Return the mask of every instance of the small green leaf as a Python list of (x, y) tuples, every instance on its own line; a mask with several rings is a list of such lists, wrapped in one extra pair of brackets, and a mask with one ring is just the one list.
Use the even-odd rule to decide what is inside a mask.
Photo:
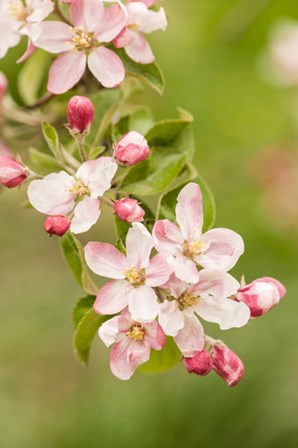
[(79, 299), (75, 306), (73, 310), (72, 316), (73, 324), (76, 329), (78, 325), (82, 318), (89, 310), (93, 308), (93, 305), (96, 298), (97, 297), (93, 295), (89, 295), (80, 299)]
[(45, 120), (42, 124), (42, 132), (45, 139), (50, 149), (56, 158), (60, 158), (61, 155), (59, 138), (57, 133), (55, 129), (51, 124), (46, 121)]
[(96, 335), (98, 329), (105, 320), (107, 320), (107, 316), (98, 315), (93, 308), (88, 310), (80, 320), (74, 334), (73, 339), (73, 345), (75, 353), (77, 357), (82, 363), (86, 365), (88, 363), (91, 344), (95, 335)]
[(125, 255), (126, 255), (126, 249), (121, 239), (119, 238), (116, 243), (115, 246), (117, 249)]
[(34, 104), (41, 94), (45, 79), (47, 75), (51, 59), (51, 57), (48, 53), (38, 50), (31, 55), (31, 56), (24, 64), (19, 74), (18, 79), (18, 90), (20, 95), (22, 99), (26, 105), (30, 105)]
[[(203, 202), (203, 211), (204, 215), (203, 232), (205, 232), (213, 226), (215, 219), (216, 214), (216, 210), (214, 198), (209, 186), (203, 178), (198, 175), (192, 182), (196, 183), (200, 186), (202, 194)], [(190, 182), (185, 182), (180, 185), (164, 194), (160, 199), (159, 206), (159, 211), (157, 219), (168, 219), (171, 221), (175, 222), (176, 218), (175, 214), (175, 210), (177, 202), (177, 198), (179, 193), (183, 187)]]
[(120, 241), (121, 241), (123, 246), (125, 247), (125, 242), (126, 236), (128, 231), (131, 226), (131, 224), (127, 222), (120, 220), (115, 214), (114, 216), (114, 220), (116, 231), (117, 236)]
[(112, 132), (113, 140), (116, 142), (127, 133), (130, 131), (134, 131), (138, 132), (144, 136), (153, 125), (154, 121), (153, 115), (149, 107), (141, 106), (135, 106), (133, 107), (129, 107), (129, 112), (124, 113), (121, 119), (117, 123), (112, 126)]
[(67, 232), (60, 240), (61, 249), (67, 263), (69, 267), (75, 278), (81, 286), (83, 290), (90, 294), (96, 294), (98, 289), (90, 277), (87, 268), (85, 261), (84, 256), (83, 248), (80, 242), (75, 238), (71, 232)]
[(162, 94), (164, 89), (164, 77), (159, 67), (156, 63), (146, 64), (138, 64), (133, 61), (128, 57), (123, 49), (118, 49), (117, 52), (123, 63), (125, 67), (126, 74), (137, 77), (141, 79), (149, 85), (160, 94)]
[(32, 168), (39, 173), (44, 175), (52, 172), (59, 171), (64, 168), (63, 167), (63, 166), (58, 160), (51, 156), (42, 152), (41, 152), (34, 148), (29, 148), (29, 154), (30, 160), (32, 163)]
[(149, 360), (138, 368), (139, 371), (143, 373), (160, 373), (168, 370), (176, 366), (181, 360), (181, 354), (172, 337), (167, 337), (166, 346), (160, 351), (152, 350), (151, 355)]
[(105, 153), (106, 147), (104, 146), (93, 147), (89, 152), (89, 156), (88, 159), (91, 160), (97, 159), (104, 151)]

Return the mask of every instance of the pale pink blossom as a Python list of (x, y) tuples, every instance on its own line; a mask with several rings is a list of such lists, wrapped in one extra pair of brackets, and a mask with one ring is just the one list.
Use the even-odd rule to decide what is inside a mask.
[(0, 157), (0, 184), (8, 188), (13, 188), (22, 184), (27, 177), (26, 169), (25, 166), (20, 163), (12, 157), (4, 155)]
[(114, 40), (114, 45), (118, 48), (124, 48), (128, 56), (137, 63), (147, 64), (153, 62), (155, 58), (150, 46), (143, 34), (144, 33), (150, 33), (157, 30), (165, 30), (167, 26), (167, 20), (164, 8), (161, 8), (157, 11), (153, 11), (147, 8), (154, 3), (148, 2), (138, 1), (136, 2), (129, 2), (126, 6), (128, 15), (126, 25)]
[(139, 133), (135, 131), (130, 131), (121, 138), (115, 146), (114, 151), (114, 156), (117, 161), (122, 164), (130, 166), (141, 162), (145, 160), (149, 157), (150, 153), (150, 149), (148, 145), (147, 140)]
[(236, 233), (228, 229), (222, 228), (211, 229), (202, 235), (203, 218), (202, 197), (200, 187), (194, 183), (189, 183), (180, 191), (176, 208), (176, 217), (179, 227), (167, 219), (158, 221), (155, 225), (153, 231), (153, 235), (156, 249), (163, 255), (168, 257), (168, 261), (172, 265), (176, 276), (182, 280), (191, 283), (196, 283), (199, 279), (199, 274), (196, 265), (203, 267), (228, 271), (234, 266), (244, 251), (244, 244), (242, 238)]
[(120, 2), (105, 9), (102, 0), (76, 0), (70, 4), (70, 14), (73, 26), (57, 21), (46, 21), (35, 27), (33, 39), (35, 45), (51, 53), (60, 54), (51, 67), (49, 75), (48, 90), (55, 94), (60, 94), (69, 90), (81, 79), (87, 66), (92, 73), (103, 86), (109, 88), (115, 87), (123, 81), (125, 74), (123, 63), (116, 53), (104, 46), (115, 38), (126, 23), (126, 10)]
[(112, 318), (103, 323), (99, 329), (99, 336), (108, 348), (113, 344), (110, 356), (110, 366), (113, 373), (116, 377), (122, 380), (129, 380), (138, 366), (148, 361), (150, 357), (151, 349), (160, 350), (164, 347), (166, 340), (165, 334), (155, 319), (152, 323), (141, 323), (133, 320), (128, 310), (126, 308), (120, 315)]
[(44, 228), (46, 232), (50, 235), (56, 235), (60, 237), (61, 237), (68, 231), (70, 226), (70, 222), (68, 218), (64, 216), (60, 215), (55, 215), (57, 216), (51, 216), (47, 217), (44, 224)]
[(106, 157), (102, 157), (95, 160), (84, 162), (73, 177), (64, 171), (57, 173), (52, 173), (39, 180), (32, 181), (28, 189), (28, 197), (31, 204), (34, 208), (40, 212), (50, 216), (61, 215), (66, 216), (73, 212), (70, 229), (75, 234), (86, 232), (96, 223), (100, 215), (100, 198), (111, 186), (111, 182), (117, 170), (117, 165), (112, 158)]
[(101, 276), (114, 279), (99, 289), (94, 306), (95, 311), (99, 314), (108, 315), (118, 313), (128, 306), (130, 312), (133, 320), (144, 323), (153, 321), (157, 316), (159, 309), (158, 299), (156, 294), (154, 288), (164, 284), (169, 278), (171, 271), (165, 259), (160, 255), (155, 255), (150, 261), (150, 255), (153, 248), (153, 241), (150, 234), (143, 224), (138, 223), (134, 223), (128, 232), (126, 239), (126, 256), (111, 244), (91, 242), (85, 248), (85, 256), (87, 264), (92, 271)]
[(236, 386), (242, 378), (244, 371), (244, 366), (241, 360), (236, 353), (220, 341), (216, 341), (211, 351), (212, 363), (213, 361), (212, 367), (216, 372), (220, 376), (225, 380), (229, 387)]
[(0, 0), (0, 59), (4, 57), (9, 49), (10, 48), (18, 45), (23, 35), (29, 36), (29, 43), (28, 48), (31, 47), (30, 38), (31, 40), (32, 25), (43, 21), (54, 9), (54, 3), (50, 0)]
[(217, 323), (222, 330), (242, 327), (247, 323), (250, 317), (250, 309), (243, 303), (237, 302), (231, 298), (237, 291), (239, 287), (239, 283), (229, 274), (221, 271), (210, 269), (202, 269), (200, 272), (200, 278), (198, 283), (190, 285), (177, 279), (173, 273), (169, 280), (161, 287), (169, 291), (164, 301), (160, 306), (159, 317), (159, 322), (165, 333), (170, 336), (173, 336), (177, 345), (185, 357), (190, 357), (194, 356), (202, 350), (204, 346), (204, 330), (196, 315), (208, 322)]
[(264, 277), (255, 280), (249, 284), (246, 285), (240, 288), (237, 293), (236, 298), (237, 301), (245, 303), (249, 308), (251, 313), (251, 317), (257, 317), (262, 315), (269, 311), (277, 305), (286, 293), (285, 287), (277, 280), (273, 278), (269, 277)]
[(212, 358), (209, 352), (204, 349), (196, 355), (192, 357), (189, 358), (183, 357), (183, 361), (185, 366), (189, 373), (194, 373), (201, 376), (205, 376), (206, 375), (211, 371), (213, 362), (212, 363)]
[(70, 128), (73, 132), (82, 134), (88, 131), (93, 121), (94, 117), (94, 113), (95, 113), (93, 105), (90, 99), (84, 96), (73, 96), (70, 100), (67, 107), (68, 124)]
[(126, 197), (128, 198), (120, 199), (122, 200), (117, 200), (114, 204), (114, 211), (120, 220), (125, 221), (130, 223), (137, 222), (142, 222), (145, 214), (145, 212), (139, 205), (137, 200), (133, 199)]

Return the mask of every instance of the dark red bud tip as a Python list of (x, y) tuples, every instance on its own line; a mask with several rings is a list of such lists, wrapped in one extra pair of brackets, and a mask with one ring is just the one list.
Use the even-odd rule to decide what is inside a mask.
[(244, 371), (244, 366), (241, 360), (236, 353), (222, 343), (215, 344), (211, 353), (213, 363), (212, 367), (216, 372), (220, 376), (225, 380), (229, 387), (233, 387), (237, 385), (242, 378)]
[(70, 226), (70, 222), (68, 218), (64, 216), (56, 215), (58, 216), (50, 216), (46, 218), (44, 226), (45, 231), (50, 235), (56, 235), (60, 237), (62, 237), (68, 230)]
[(193, 357), (189, 358), (185, 358), (184, 356), (183, 360), (184, 364), (189, 373), (194, 373), (201, 376), (205, 376), (206, 375), (211, 371), (212, 367), (212, 359), (210, 354), (204, 349), (202, 351)]
[(89, 98), (82, 96), (73, 96), (70, 100), (68, 104), (67, 109), (68, 122), (69, 126), (74, 132), (82, 134), (87, 131), (90, 127), (93, 121), (94, 117), (94, 108), (92, 103)]
[(7, 156), (3, 155), (5, 156), (0, 156), (0, 184), (1, 184), (8, 188), (13, 188), (18, 186), (23, 183), (27, 176), (25, 167), (11, 156)]

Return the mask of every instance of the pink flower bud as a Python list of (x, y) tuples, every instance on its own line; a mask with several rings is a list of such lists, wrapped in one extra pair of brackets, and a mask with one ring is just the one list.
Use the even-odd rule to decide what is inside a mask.
[(1, 184), (8, 188), (12, 188), (17, 186), (21, 184), (27, 177), (26, 172), (26, 168), (20, 163), (16, 161), (13, 157), (9, 156), (0, 156), (0, 184)]
[(134, 131), (130, 131), (123, 137), (120, 140), (115, 147), (114, 156), (117, 161), (123, 164), (128, 165), (132, 165), (136, 164), (145, 160), (149, 157), (150, 153), (150, 149), (146, 140), (142, 135)]
[(216, 372), (220, 376), (225, 380), (229, 387), (236, 386), (241, 379), (243, 375), (244, 371), (244, 366), (240, 358), (231, 350), (227, 346), (222, 343), (217, 342), (214, 346), (211, 355), (213, 363), (212, 367)]
[(250, 309), (251, 313), (251, 317), (257, 317), (262, 315), (270, 310), (275, 307), (284, 296), (286, 292), (285, 287), (277, 280), (273, 278), (267, 277), (262, 277), (264, 278), (257, 279), (240, 289), (239, 290), (236, 296), (236, 300), (240, 302), (244, 302)]
[(204, 348), (202, 351), (195, 356), (190, 358), (185, 358), (184, 356), (183, 361), (185, 366), (189, 373), (194, 373), (201, 376), (205, 376), (206, 375), (211, 371), (212, 367), (212, 360), (211, 356), (208, 351), (207, 352)]
[(8, 84), (7, 78), (5, 76), (1, 71), (0, 73), (0, 101), (1, 101), (6, 93)]
[(89, 129), (91, 125), (94, 118), (94, 108), (92, 103), (87, 97), (81, 96), (73, 96), (70, 100), (68, 104), (67, 110), (68, 122), (70, 127), (74, 132), (82, 134)]
[(124, 199), (116, 201), (114, 205), (114, 210), (119, 219), (130, 223), (137, 222), (142, 222), (145, 214), (145, 211), (138, 205), (138, 201), (134, 199), (126, 198), (124, 198)]
[(70, 222), (68, 218), (64, 216), (60, 215), (55, 215), (57, 216), (50, 216), (46, 218), (44, 226), (45, 231), (51, 235), (56, 235), (60, 237), (62, 237), (68, 230), (70, 226)]

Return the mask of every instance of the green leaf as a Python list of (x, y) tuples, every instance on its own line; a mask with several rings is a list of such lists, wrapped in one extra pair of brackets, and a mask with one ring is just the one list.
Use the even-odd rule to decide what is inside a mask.
[(63, 167), (63, 166), (58, 160), (51, 156), (42, 152), (41, 152), (34, 148), (29, 148), (29, 154), (30, 160), (32, 163), (32, 168), (39, 173), (44, 175), (52, 172), (59, 171), (64, 168)]
[(48, 71), (50, 65), (51, 57), (48, 53), (38, 50), (36, 50), (24, 64), (19, 74), (18, 79), (18, 90), (20, 95), (22, 99), (26, 105), (31, 105), (35, 103), (41, 94), (42, 90)]
[[(123, 63), (125, 67), (126, 74), (137, 77), (141, 79), (160, 94), (162, 94), (164, 89), (164, 77), (159, 67), (156, 63), (146, 64), (139, 64), (134, 62), (128, 57), (123, 49), (119, 49), (115, 52), (117, 52)], [(115, 51), (115, 49), (112, 50)]]
[(93, 305), (96, 298), (97, 297), (93, 295), (89, 295), (80, 299), (79, 299), (74, 308), (72, 315), (72, 316), (73, 323), (75, 327), (76, 329), (78, 325), (82, 318), (89, 310), (93, 308)]
[(127, 222), (120, 220), (115, 214), (114, 216), (114, 220), (116, 232), (118, 238), (122, 243), (122, 244), (125, 248), (125, 242), (126, 236), (128, 231), (131, 226), (131, 224)]
[[(204, 221), (203, 226), (203, 233), (210, 229), (213, 225), (215, 220), (216, 214), (216, 210), (214, 198), (209, 186), (203, 178), (198, 175), (192, 182), (196, 183), (200, 186), (202, 194), (203, 204)], [(171, 221), (175, 222), (176, 218), (175, 214), (175, 210), (177, 202), (177, 198), (179, 193), (183, 187), (190, 182), (185, 182), (180, 185), (164, 194), (160, 199), (159, 206), (159, 211), (157, 219), (168, 219)]]
[(151, 355), (149, 360), (138, 368), (138, 371), (145, 373), (159, 373), (164, 372), (176, 366), (180, 362), (181, 358), (181, 354), (172, 337), (167, 337), (166, 346), (160, 351), (152, 350)]
[(153, 115), (149, 107), (141, 106), (135, 106), (133, 107), (129, 107), (129, 112), (125, 112), (122, 117), (117, 123), (112, 126), (112, 132), (113, 140), (116, 142), (128, 132), (133, 131), (139, 132), (140, 134), (145, 135), (149, 129), (153, 126), (154, 122)]
[(50, 149), (56, 158), (60, 158), (61, 156), (61, 152), (59, 138), (57, 133), (55, 129), (49, 122), (45, 121), (42, 124), (42, 132), (45, 139)]
[(106, 316), (102, 316), (95, 313), (94, 309), (92, 308), (84, 314), (84, 315), (80, 320), (74, 334), (73, 339), (73, 345), (75, 353), (77, 357), (82, 363), (86, 365), (88, 363), (91, 344), (95, 335), (96, 335), (98, 329), (101, 325), (107, 318)]
[(93, 160), (97, 158), (104, 152), (105, 152), (106, 148), (105, 146), (99, 146), (91, 149), (89, 153), (89, 160)]
[(96, 294), (98, 289), (90, 277), (88, 273), (87, 267), (85, 262), (83, 249), (81, 243), (75, 238), (71, 232), (67, 232), (60, 240), (61, 249), (67, 263), (69, 267), (75, 278), (81, 286), (83, 290), (90, 294)]

